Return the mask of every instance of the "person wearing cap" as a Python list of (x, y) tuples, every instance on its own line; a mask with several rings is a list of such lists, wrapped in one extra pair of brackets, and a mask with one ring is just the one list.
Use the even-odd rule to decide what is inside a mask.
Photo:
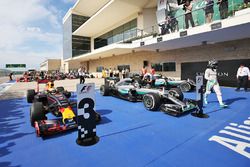
[(247, 91), (248, 84), (248, 80), (250, 80), (250, 75), (249, 68), (244, 65), (244, 63), (241, 63), (239, 69), (238, 67), (236, 78), (237, 76), (237, 86), (236, 91), (239, 91), (241, 86), (243, 86), (245, 91)]
[(224, 108), (228, 106), (229, 105), (224, 104), (222, 100), (222, 95), (219, 84), (217, 78), (217, 73), (218, 61), (213, 59), (208, 62), (207, 68), (205, 72), (205, 78), (207, 81), (206, 87), (206, 91), (204, 95), (204, 103), (207, 104), (209, 104), (208, 103), (207, 99), (209, 94), (211, 93), (211, 89), (213, 89), (215, 92), (221, 108)]

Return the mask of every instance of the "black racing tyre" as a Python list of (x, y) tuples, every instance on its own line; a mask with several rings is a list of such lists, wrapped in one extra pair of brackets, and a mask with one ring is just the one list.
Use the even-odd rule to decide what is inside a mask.
[(59, 92), (64, 92), (64, 90), (65, 92), (64, 87), (58, 87), (55, 89)]
[(180, 88), (172, 88), (168, 91), (170, 95), (172, 95), (178, 99), (182, 101), (184, 98), (184, 96)]
[(143, 97), (143, 103), (146, 109), (152, 111), (157, 111), (159, 108), (161, 104), (161, 99), (159, 94), (153, 93), (147, 93), (149, 94), (145, 94)]
[(110, 95), (109, 94), (109, 86), (107, 85), (101, 85), (100, 90), (101, 95), (106, 96)]
[(36, 94), (34, 89), (29, 89), (31, 90), (27, 90), (27, 96), (26, 94), (27, 100), (28, 103), (32, 103), (34, 99), (35, 95)]
[(67, 97), (65, 98), (70, 98), (71, 96), (71, 92), (65, 91), (62, 93)]
[(191, 90), (191, 85), (187, 82), (183, 82), (179, 85), (179, 89), (180, 88), (182, 92), (187, 92)]
[(31, 107), (30, 110), (30, 120), (31, 126), (35, 127), (34, 126), (35, 121), (44, 120), (46, 120), (47, 119), (46, 114), (45, 108), (44, 107), (42, 103), (40, 102), (34, 102)]
[(101, 121), (101, 117), (99, 113), (96, 112), (96, 118), (95, 119), (96, 123), (99, 123)]

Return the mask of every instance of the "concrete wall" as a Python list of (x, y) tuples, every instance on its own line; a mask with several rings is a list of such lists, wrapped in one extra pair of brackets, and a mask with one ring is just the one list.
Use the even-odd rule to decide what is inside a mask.
[(60, 70), (61, 68), (61, 59), (48, 59), (48, 60), (40, 64), (40, 70), (43, 71), (51, 71)]
[(48, 61), (46, 61), (42, 63), (40, 65), (40, 71), (48, 71)]
[(148, 61), (150, 66), (151, 63), (153, 63), (176, 62), (176, 72), (160, 72), (163, 74), (170, 77), (180, 78), (181, 74), (181, 62), (192, 62), (207, 61), (213, 58), (220, 60), (224, 60), (243, 59), (250, 58), (250, 46), (249, 48), (250, 39), (245, 39), (241, 40), (234, 41), (221, 43), (217, 44), (200, 46), (167, 51), (156, 52), (146, 51), (137, 52), (123, 55), (115, 56), (107, 58), (95, 60), (90, 61), (89, 68), (90, 66), (90, 72), (96, 72), (96, 66), (102, 66), (105, 68), (117, 68), (117, 65), (130, 65), (131, 72), (139, 72), (143, 65), (143, 61)]
[(143, 9), (143, 28), (146, 33), (151, 33), (153, 31), (159, 33), (159, 29), (157, 25), (156, 27), (157, 23), (156, 12), (156, 8), (149, 8), (147, 9)]
[(60, 70), (61, 66), (61, 59), (49, 59), (48, 62), (48, 71), (51, 71)]

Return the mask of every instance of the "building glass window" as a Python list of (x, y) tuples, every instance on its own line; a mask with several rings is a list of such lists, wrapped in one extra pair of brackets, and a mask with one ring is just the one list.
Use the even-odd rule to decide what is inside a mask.
[(152, 64), (152, 66), (155, 70), (157, 72), (162, 72), (162, 64), (160, 63), (155, 63), (157, 64)]
[(163, 63), (163, 71), (169, 72), (172, 71), (176, 71), (176, 63), (174, 62), (170, 62), (166, 63)]
[(103, 72), (101, 71), (105, 68), (103, 66), (99, 66), (96, 68), (96, 72)]
[(73, 35), (72, 38), (72, 57), (74, 57), (78, 56), (82, 54), (89, 53), (90, 51), (90, 38), (88, 37), (77, 36)]
[(176, 71), (176, 63), (174, 62), (165, 62), (163, 63), (158, 63), (152, 64), (152, 67), (156, 70), (154, 71), (161, 72), (171, 72)]
[(90, 18), (90, 17), (83, 16), (72, 14), (72, 32), (74, 32), (76, 30)]
[(109, 45), (113, 43), (118, 43), (116, 42), (124, 41), (126, 40), (137, 36), (137, 19), (135, 19), (131, 21), (118, 27), (113, 30), (98, 37), (94, 39), (94, 48), (96, 49)]

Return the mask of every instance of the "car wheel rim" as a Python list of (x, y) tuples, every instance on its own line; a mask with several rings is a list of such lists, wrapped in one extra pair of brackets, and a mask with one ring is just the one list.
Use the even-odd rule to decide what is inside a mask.
[(148, 96), (145, 96), (144, 99), (144, 103), (147, 108), (151, 108), (153, 103), (152, 100), (152, 98)]
[(189, 91), (190, 89), (190, 85), (188, 84), (185, 84), (181, 85), (181, 90), (184, 91)]

